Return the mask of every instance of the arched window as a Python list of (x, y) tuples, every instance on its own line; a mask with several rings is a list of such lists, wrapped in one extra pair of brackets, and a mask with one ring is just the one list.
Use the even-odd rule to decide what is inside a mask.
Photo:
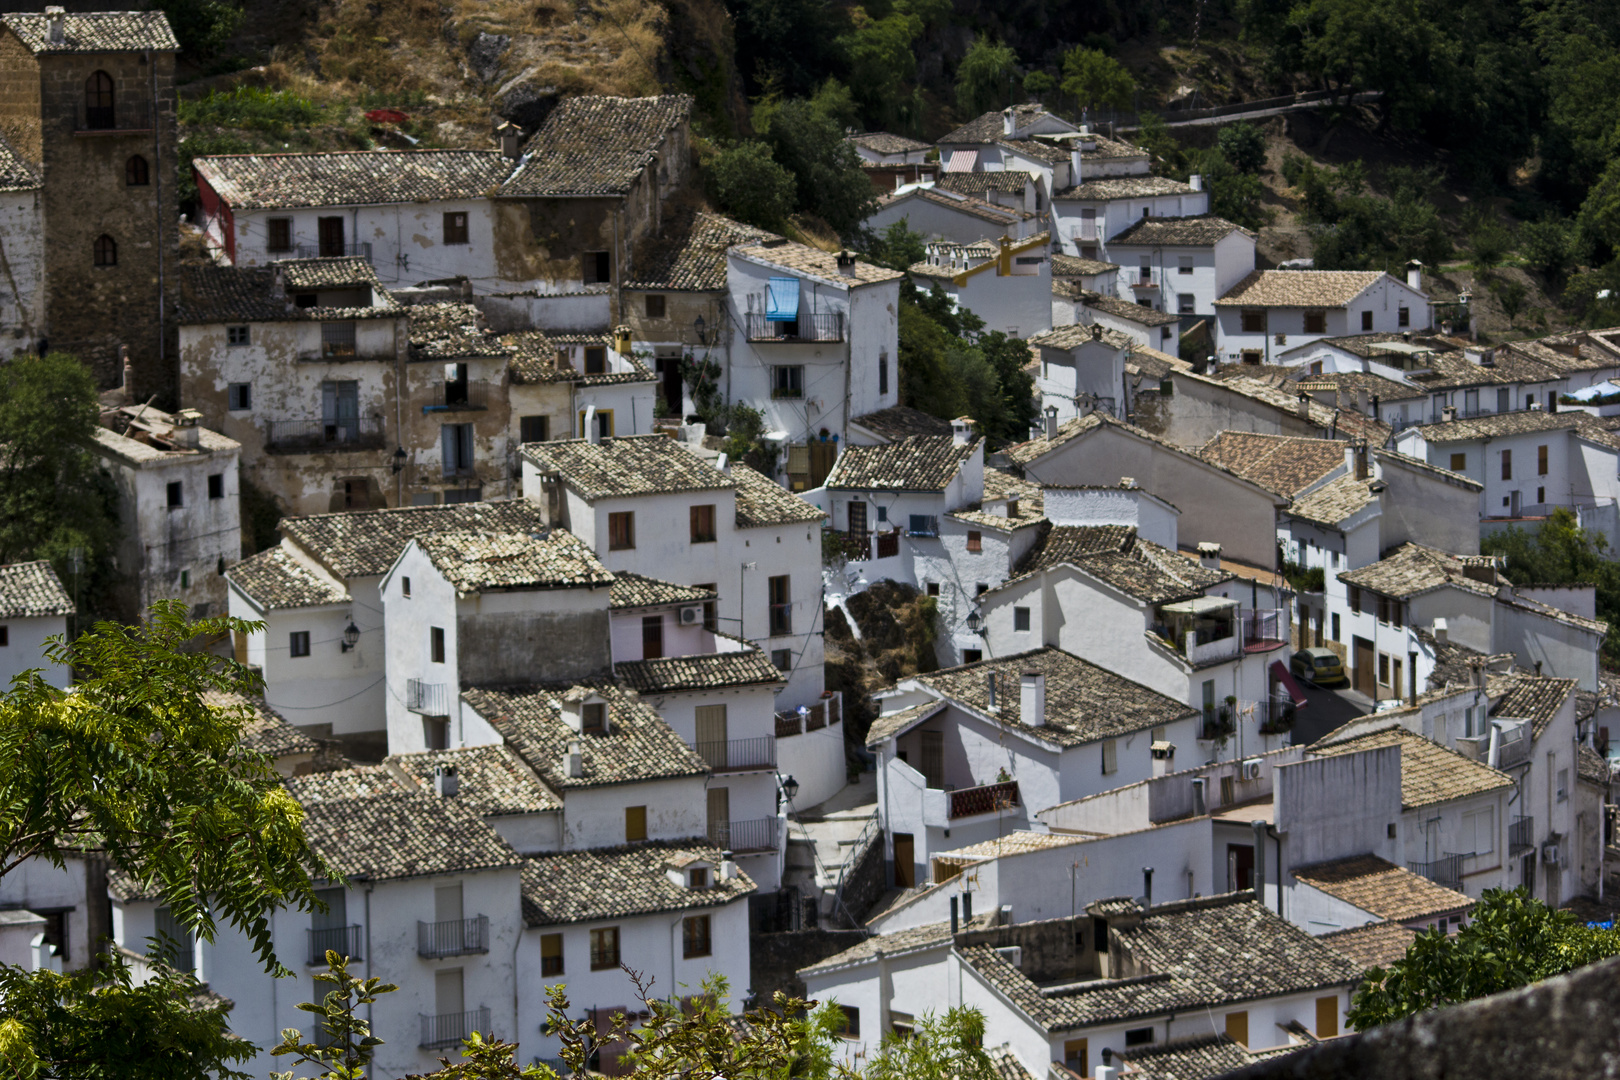
[(143, 186), (149, 184), (149, 168), (146, 159), (139, 155), (134, 155), (126, 160), (126, 186)]
[(94, 241), (93, 249), (95, 266), (104, 267), (117, 265), (117, 244), (110, 236), (103, 234)]
[(114, 109), (114, 84), (110, 75), (103, 71), (98, 70), (88, 78), (85, 85), (86, 103), (86, 128), (94, 130), (110, 129), (115, 126)]

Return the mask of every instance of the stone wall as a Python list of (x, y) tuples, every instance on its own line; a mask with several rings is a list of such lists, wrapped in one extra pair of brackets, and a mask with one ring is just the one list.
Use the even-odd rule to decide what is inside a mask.
[(837, 923), (846, 923), (850, 918), (862, 920), (872, 906), (889, 889), (889, 877), (881, 832), (874, 830), (872, 840), (845, 875), (842, 900), (844, 911), (834, 911), (828, 918)]
[(750, 934), (750, 989), (760, 1005), (769, 1004), (775, 992), (779, 990), (791, 996), (804, 997), (807, 988), (795, 972), (856, 945), (871, 935), (867, 930), (850, 930), (811, 929), (788, 932)]

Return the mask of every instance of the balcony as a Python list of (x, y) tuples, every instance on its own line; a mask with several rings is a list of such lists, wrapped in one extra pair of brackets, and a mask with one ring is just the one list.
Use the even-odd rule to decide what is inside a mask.
[(1469, 856), (1463, 854), (1447, 853), (1430, 862), (1408, 862), (1408, 870), (1428, 879), (1439, 885), (1460, 891), (1464, 860)]
[(1290, 731), (1296, 718), (1297, 708), (1291, 700), (1258, 701), (1252, 706), (1259, 733), (1263, 735), (1278, 735)]
[(424, 1049), (442, 1049), (461, 1045), (475, 1031), (488, 1034), (490, 1030), (490, 1014), (488, 1008), (480, 1008), (472, 1011), (434, 1015), (419, 1014), (421, 1036), (419, 1046)]
[(1214, 741), (1229, 737), (1236, 732), (1236, 717), (1231, 706), (1223, 704), (1217, 707), (1211, 706), (1204, 709), (1197, 738), (1204, 741)]
[(953, 820), (958, 818), (1000, 811), (1020, 805), (1018, 784), (1015, 780), (1007, 782), (948, 791), (948, 817)]
[(1194, 666), (1231, 659), (1239, 655), (1241, 644), (1239, 634), (1236, 602), (1220, 597), (1198, 597), (1193, 599), (1164, 605), (1159, 609), (1160, 621), (1152, 631)]
[(436, 412), (480, 411), (487, 410), (490, 396), (490, 384), (486, 382), (448, 382), (443, 385), (443, 395), (441, 403), (425, 405), (421, 408), (424, 414)]
[(793, 321), (770, 320), (762, 313), (746, 313), (746, 338), (751, 342), (804, 343), (841, 342), (844, 336), (844, 318), (842, 313), (803, 314)]
[(1283, 609), (1256, 609), (1242, 613), (1241, 624), (1244, 651), (1250, 653), (1273, 651), (1288, 644), (1289, 636), (1289, 612)]
[(384, 421), (377, 417), (347, 417), (328, 419), (270, 421), (265, 446), (266, 452), (281, 453), (341, 452), (357, 450), (380, 449), (384, 448)]
[(418, 955), (424, 958), (438, 958), (488, 953), (488, 921), (486, 916), (480, 915), (471, 918), (432, 922), (418, 922)]
[(300, 259), (335, 257), (361, 257), (369, 261), (372, 257), (372, 245), (368, 242), (353, 244), (301, 244), (296, 246), (295, 255)]
[(696, 743), (695, 750), (715, 772), (735, 772), (759, 770), (772, 770), (776, 767), (775, 738), (767, 736), (746, 739), (703, 742)]
[(358, 925), (331, 928), (313, 929), (308, 930), (308, 963), (312, 965), (325, 965), (326, 951), (331, 950), (354, 961), (363, 960), (361, 948), (362, 928)]
[(148, 133), (154, 128), (150, 103), (144, 102), (129, 102), (109, 107), (81, 106), (81, 111), (76, 118), (74, 134), (84, 136)]
[(1509, 830), (1509, 857), (1517, 857), (1530, 851), (1535, 847), (1534, 838), (1534, 820), (1532, 816), (1514, 816), (1511, 820)]
[(1156, 269), (1140, 270), (1131, 277), (1130, 284), (1133, 291), (1138, 292), (1156, 291), (1161, 288), (1160, 272)]
[(777, 818), (769, 817), (751, 820), (711, 823), (708, 829), (708, 841), (716, 847), (738, 853), (773, 851), (777, 848)]
[(415, 679), (408, 679), (406, 685), (406, 708), (410, 711), (425, 715), (436, 716), (447, 716), (449, 712), (449, 698), (448, 689), (445, 684), (428, 683)]

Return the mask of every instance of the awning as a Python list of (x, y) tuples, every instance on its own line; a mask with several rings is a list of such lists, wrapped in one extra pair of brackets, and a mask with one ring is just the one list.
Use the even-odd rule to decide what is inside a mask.
[(958, 150), (952, 151), (948, 160), (945, 165), (944, 172), (972, 172), (976, 163), (978, 151), (974, 150)]
[(1178, 614), (1199, 616), (1206, 615), (1238, 606), (1239, 601), (1219, 596), (1201, 596), (1187, 600), (1163, 605), (1159, 609), (1166, 614)]
[(1271, 664), (1270, 671), (1274, 683), (1282, 685), (1288, 693), (1291, 700), (1295, 707), (1300, 707), (1306, 705), (1308, 701), (1301, 688), (1286, 665), (1278, 659)]
[(766, 302), (766, 320), (771, 321), (794, 321), (798, 319), (799, 305), (799, 279), (790, 277), (773, 277), (769, 279)]

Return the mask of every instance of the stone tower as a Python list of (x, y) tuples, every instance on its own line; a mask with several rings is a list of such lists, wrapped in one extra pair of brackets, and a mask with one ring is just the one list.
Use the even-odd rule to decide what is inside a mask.
[(177, 132), (174, 63), (178, 45), (162, 12), (66, 13), (62, 7), (46, 7), (42, 13), (17, 13), (0, 16), (0, 132), (40, 179), (43, 242), (42, 263), (43, 324), (37, 336), (42, 347), (78, 354), (105, 388), (117, 385), (123, 374), (117, 351), (126, 344), (133, 364), (135, 398), (173, 406), (178, 390), (173, 304), (178, 275)]

